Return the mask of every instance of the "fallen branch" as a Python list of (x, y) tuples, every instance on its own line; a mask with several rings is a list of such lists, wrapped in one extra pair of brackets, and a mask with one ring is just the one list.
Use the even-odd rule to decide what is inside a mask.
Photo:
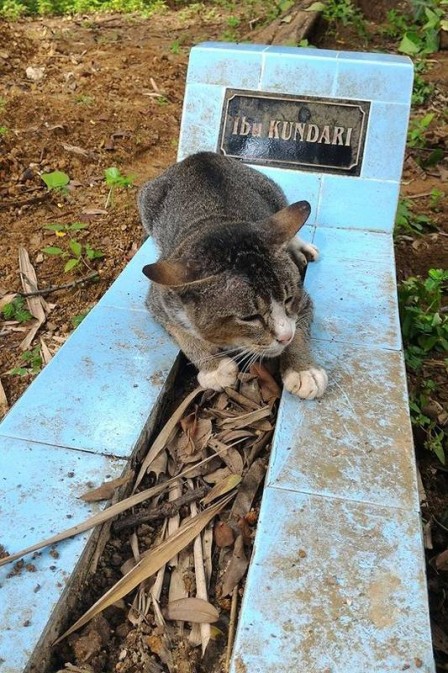
[(181, 507), (200, 499), (206, 495), (209, 489), (207, 486), (203, 486), (193, 491), (189, 491), (175, 500), (163, 503), (161, 506), (134, 514), (115, 522), (113, 525), (114, 532), (117, 533), (126, 528), (148, 522), (171, 517), (178, 513)]
[(46, 296), (50, 294), (59, 290), (71, 288), (89, 281), (99, 276), (98, 272), (95, 271), (83, 277), (67, 283), (60, 285), (50, 286), (46, 288), (41, 289), (37, 289), (33, 291), (25, 293), (18, 293), (20, 297), (26, 298), (36, 296)]

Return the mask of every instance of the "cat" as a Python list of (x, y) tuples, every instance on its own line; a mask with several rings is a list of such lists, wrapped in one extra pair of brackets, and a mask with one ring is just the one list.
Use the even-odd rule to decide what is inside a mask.
[(144, 266), (143, 273), (152, 281), (146, 303), (156, 320), (163, 325), (198, 370), (198, 382), (204, 388), (219, 391), (235, 384), (238, 374), (238, 361), (248, 363), (260, 357), (279, 357), (282, 380), (286, 389), (301, 398), (310, 399), (322, 396), (327, 386), (327, 373), (316, 365), (310, 352), (309, 335), (312, 316), (312, 302), (302, 285), (301, 272), (308, 262), (317, 259), (318, 249), (294, 237), (310, 215), (310, 204), (305, 200), (288, 206), (285, 196), (276, 183), (258, 171), (236, 160), (210, 152), (202, 152), (190, 156), (166, 170), (162, 175), (144, 184), (138, 193), (138, 207), (146, 235), (152, 235), (162, 254), (158, 262)]

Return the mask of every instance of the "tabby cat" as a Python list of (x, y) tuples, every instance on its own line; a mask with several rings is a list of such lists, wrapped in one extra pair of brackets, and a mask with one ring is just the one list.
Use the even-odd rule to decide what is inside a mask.
[(288, 206), (284, 194), (276, 184), (259, 172), (233, 159), (209, 152), (203, 152), (188, 157), (142, 187), (138, 196), (139, 209), (145, 231), (154, 237), (162, 255), (158, 262), (144, 266), (143, 273), (152, 281), (146, 304), (157, 321), (163, 325), (197, 369), (200, 386), (218, 391), (237, 382), (238, 362), (246, 365), (258, 358), (280, 357), (280, 369), (285, 388), (299, 397), (309, 399), (322, 396), (327, 385), (327, 373), (315, 364), (309, 349), (310, 323), (312, 319), (312, 302), (302, 286), (301, 271), (308, 261), (317, 259), (318, 250), (295, 236), (310, 214), (310, 203), (301, 201)]

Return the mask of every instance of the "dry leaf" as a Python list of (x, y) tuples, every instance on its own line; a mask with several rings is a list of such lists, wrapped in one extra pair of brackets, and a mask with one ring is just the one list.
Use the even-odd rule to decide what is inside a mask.
[(98, 208), (84, 208), (81, 212), (83, 215), (92, 216), (92, 217), (97, 216), (104, 215), (108, 215), (108, 211), (104, 209)]
[(215, 485), (207, 494), (201, 501), (204, 505), (208, 504), (217, 498), (227, 493), (236, 487), (241, 481), (242, 477), (238, 474), (231, 474), (221, 481), (215, 484)]
[(254, 378), (250, 374), (251, 378), (247, 380), (242, 380), (239, 387), (240, 391), (245, 397), (250, 399), (256, 403), (259, 408), (262, 403), (262, 401), (258, 379)]
[(200, 386), (187, 396), (172, 415), (163, 428), (155, 440), (143, 462), (136, 480), (134, 487), (134, 493), (147, 471), (147, 469), (153, 461), (165, 447), (167, 442), (170, 437), (172, 431), (182, 417), (185, 411), (196, 396), (204, 390)]
[(171, 620), (186, 621), (194, 623), (213, 623), (219, 620), (219, 612), (212, 604), (200, 598), (193, 597), (183, 598), (169, 603), (164, 613), (165, 618)]
[(262, 397), (265, 402), (269, 402), (281, 398), (281, 389), (269, 371), (260, 363), (256, 363), (251, 366), (250, 371), (257, 376), (260, 384), (260, 389)]
[(128, 482), (133, 478), (134, 474), (135, 473), (131, 472), (124, 476), (113, 480), (104, 482), (98, 487), (89, 491), (78, 497), (86, 502), (95, 502), (105, 500), (109, 500), (113, 495), (116, 489)]
[(214, 528), (214, 537), (216, 545), (220, 548), (230, 547), (233, 543), (235, 538), (233, 531), (229, 525), (226, 522), (218, 521)]
[(233, 473), (238, 474), (242, 474), (243, 470), (243, 461), (241, 456), (237, 450), (220, 442), (212, 437), (209, 441), (208, 446), (214, 451), (220, 453), (222, 459)]
[(248, 561), (245, 555), (243, 538), (240, 534), (236, 539), (234, 549), (230, 563), (222, 579), (222, 597), (229, 595), (245, 574), (248, 566)]
[(232, 473), (228, 467), (220, 468), (214, 471), (204, 475), (204, 480), (208, 483), (216, 483), (220, 481)]
[(258, 458), (251, 466), (245, 475), (239, 487), (237, 495), (231, 511), (231, 520), (238, 521), (244, 517), (250, 510), (257, 491), (265, 475), (266, 467), (263, 459)]
[(230, 501), (233, 496), (229, 494), (220, 501), (203, 511), (197, 516), (186, 521), (173, 536), (169, 537), (163, 542), (142, 558), (136, 566), (110, 589), (79, 619), (62, 635), (58, 638), (57, 643), (87, 623), (96, 615), (100, 613), (106, 608), (125, 596), (143, 581), (155, 574), (172, 556), (178, 553), (190, 543), (216, 514)]
[(168, 456), (166, 451), (164, 451), (153, 461), (148, 469), (148, 473), (152, 473), (155, 474), (157, 481), (161, 473), (165, 474), (167, 469)]
[[(40, 326), (46, 322), (45, 309), (47, 305), (40, 295), (26, 298), (28, 309), (37, 322), (33, 325), (25, 338), (21, 343), (20, 346), (23, 351), (28, 350)], [(28, 253), (25, 248), (19, 247), (19, 267), (21, 276), (22, 286), (25, 293), (35, 291), (38, 287), (36, 274), (34, 268), (31, 264)]]
[(259, 405), (251, 399), (243, 395), (235, 390), (231, 388), (226, 388), (225, 391), (229, 398), (235, 401), (243, 407), (252, 410), (259, 410)]
[(40, 344), (41, 348), (40, 349), (42, 357), (43, 362), (45, 365), (49, 363), (52, 358), (52, 355), (48, 348), (48, 347), (43, 338), (41, 336), (40, 340)]
[(8, 410), (9, 409), (9, 405), (2, 383), (0, 378), (0, 380), (0, 417), (4, 416)]
[(254, 411), (240, 415), (235, 418), (224, 419), (218, 423), (221, 427), (226, 428), (230, 428), (233, 430), (240, 428), (246, 427), (271, 415), (271, 410), (270, 406), (266, 406)]

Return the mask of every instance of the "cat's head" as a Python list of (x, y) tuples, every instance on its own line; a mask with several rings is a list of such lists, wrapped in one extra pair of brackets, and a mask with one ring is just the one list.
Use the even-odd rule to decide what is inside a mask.
[(298, 316), (309, 307), (307, 297), (302, 291), (300, 273), (287, 250), (288, 244), (309, 217), (310, 206), (305, 200), (285, 208), (264, 221), (253, 223), (248, 222), (225, 224), (213, 227), (200, 238), (187, 239), (170, 258), (145, 266), (143, 272), (152, 281), (166, 288), (164, 302), (169, 313), (188, 331), (219, 347), (238, 348), (269, 357), (278, 356), (294, 337)]

